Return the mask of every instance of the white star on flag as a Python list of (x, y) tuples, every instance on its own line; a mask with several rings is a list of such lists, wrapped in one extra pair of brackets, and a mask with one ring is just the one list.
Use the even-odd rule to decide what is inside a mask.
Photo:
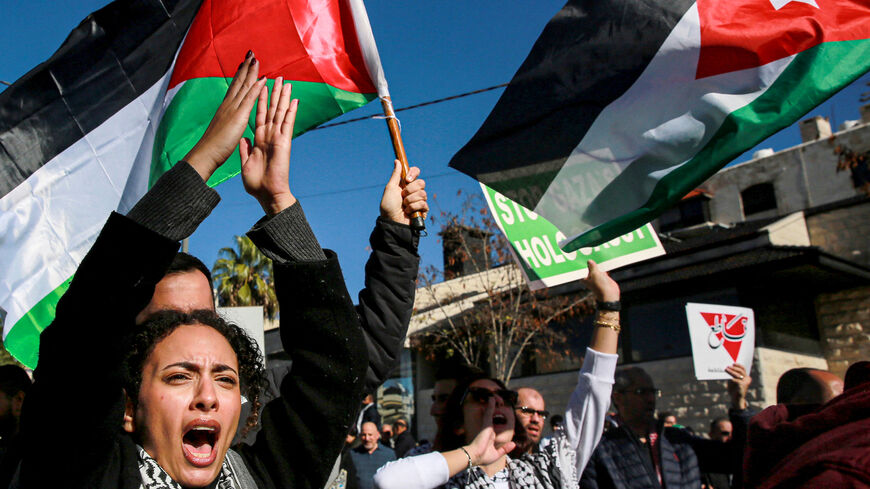
[(798, 2), (807, 4), (812, 6), (818, 9), (820, 9), (815, 0), (770, 0), (770, 2), (775, 9), (779, 10), (786, 5), (792, 2)]

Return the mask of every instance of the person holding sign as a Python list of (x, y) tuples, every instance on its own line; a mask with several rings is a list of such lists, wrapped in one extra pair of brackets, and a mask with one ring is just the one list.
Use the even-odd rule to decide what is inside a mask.
[(580, 489), (631, 488), (698, 488), (701, 483), (701, 471), (734, 474), (733, 487), (741, 487), (740, 481), (742, 454), (750, 415), (745, 395), (752, 379), (741, 364), (735, 364), (725, 369), (733, 378), (728, 383), (728, 390), (732, 401), (729, 413), (735, 434), (732, 440), (725, 443), (695, 436), (683, 429), (672, 427), (657, 428), (655, 416), (656, 399), (662, 392), (654, 386), (652, 378), (640, 367), (624, 367), (615, 374), (613, 401), (618, 411), (618, 427), (608, 430), (595, 451), (581, 479)]

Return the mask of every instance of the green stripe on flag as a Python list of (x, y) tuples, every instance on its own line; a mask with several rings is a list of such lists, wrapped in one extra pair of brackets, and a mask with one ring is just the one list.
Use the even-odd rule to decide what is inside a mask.
[(728, 115), (711, 140), (696, 155), (660, 180), (656, 185), (650, 197), (642, 207), (619, 218), (607, 222), (577, 237), (562, 247), (564, 251), (570, 252), (598, 243), (610, 237), (624, 234), (649, 222), (746, 150), (753, 147), (771, 135), (793, 123), (812, 109), (870, 70), (870, 40), (825, 43), (798, 54), (767, 90), (750, 104), (735, 111)]
[(69, 287), (72, 276), (44, 297), (16, 322), (3, 340), (4, 346), (16, 359), (29, 368), (35, 368), (38, 360), (39, 337), (41, 333), (54, 318), (57, 304), (61, 297)]
[[(149, 189), (159, 177), (184, 157), (204, 133), (212, 117), (223, 99), (231, 79), (214, 77), (188, 80), (180, 88), (173, 98), (163, 117), (156, 136), (149, 182)], [(295, 137), (316, 126), (347, 112), (363, 106), (377, 97), (376, 94), (361, 94), (342, 90), (323, 83), (292, 81), (293, 97), (300, 100), (294, 131)], [(240, 158), (237, 147), (228, 162), (219, 168), (208, 182), (210, 186), (215, 186), (238, 174), (240, 170)], [(253, 138), (255, 110), (251, 112), (250, 123), (243, 136)], [(268, 80), (270, 93), (275, 80)]]

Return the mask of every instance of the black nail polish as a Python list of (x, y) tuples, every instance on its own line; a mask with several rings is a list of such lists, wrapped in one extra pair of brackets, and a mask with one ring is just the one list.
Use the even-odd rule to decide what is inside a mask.
[(252, 65), (258, 63), (258, 59), (257, 61), (256, 57), (254, 57), (251, 59), (251, 63)]
[(237, 71), (241, 69), (244, 65), (244, 62), (240, 63), (240, 64), (237, 69)]
[(254, 54), (252, 50), (249, 50), (247, 53), (245, 58), (247, 59), (253, 57), (253, 53)]

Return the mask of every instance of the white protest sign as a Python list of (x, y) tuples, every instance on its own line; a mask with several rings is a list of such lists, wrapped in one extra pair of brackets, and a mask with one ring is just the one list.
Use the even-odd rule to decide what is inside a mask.
[(755, 341), (755, 323), (753, 309), (731, 306), (694, 303), (687, 303), (686, 310), (693, 355), (695, 373), (697, 380), (709, 380), (732, 379), (724, 368), (739, 362), (750, 373)]
[(531, 291), (585, 278), (588, 274), (586, 264), (589, 259), (594, 260), (603, 270), (608, 271), (622, 266), (665, 254), (664, 250), (653, 227), (647, 224), (631, 232), (595, 247), (582, 248), (574, 252), (563, 252), (556, 243), (566, 238), (552, 223), (485, 185), (480, 184), (492, 215), (511, 246), (515, 259), (524, 273)]

